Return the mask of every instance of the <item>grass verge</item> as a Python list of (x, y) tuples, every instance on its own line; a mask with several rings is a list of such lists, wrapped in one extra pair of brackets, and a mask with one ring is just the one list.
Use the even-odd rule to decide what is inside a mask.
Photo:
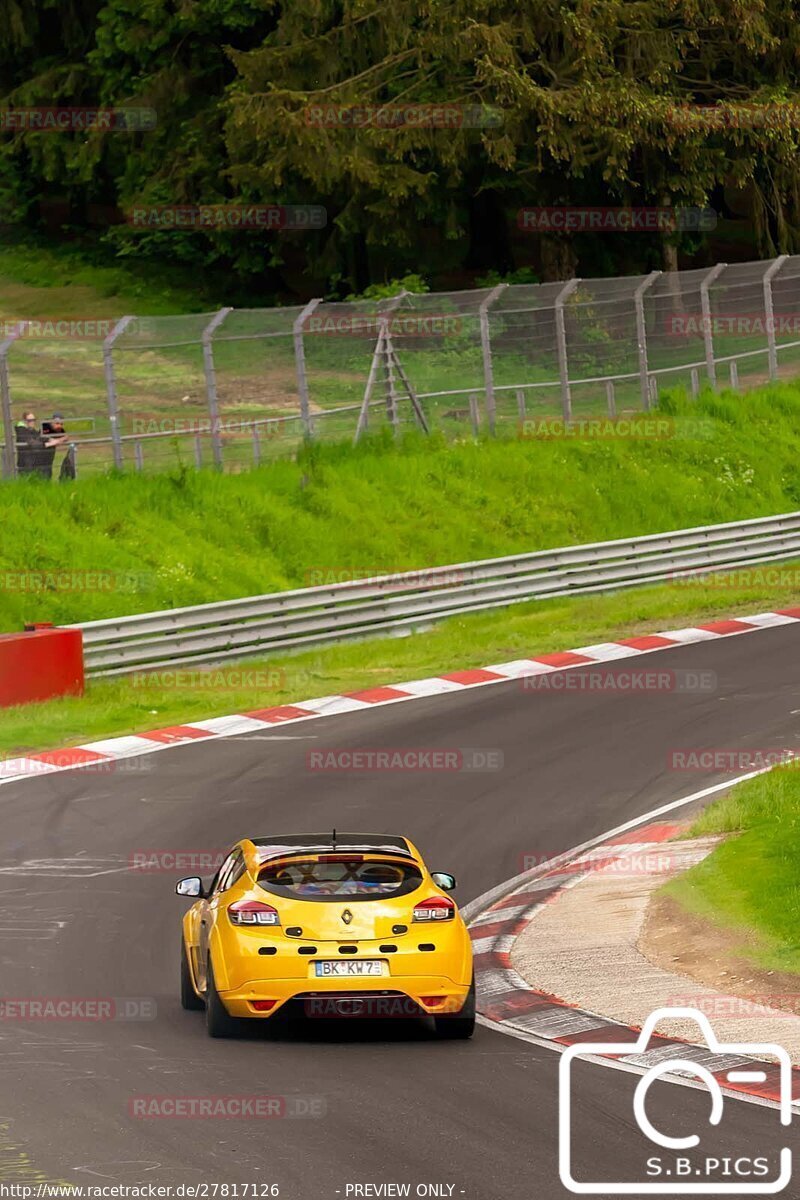
[(523, 603), (500, 611), (452, 619), (427, 632), (411, 636), (341, 645), (297, 655), (219, 667), (175, 679), (148, 673), (140, 678), (90, 682), (86, 696), (3, 710), (0, 716), (0, 753), (8, 755), (94, 740), (104, 736), (134, 732), (204, 718), (434, 675), (449, 670), (479, 666), (712, 619), (716, 616), (743, 614), (796, 605), (800, 602), (799, 565), (737, 574), (735, 581), (720, 577), (720, 587), (699, 583), (657, 586), (609, 595)]
[(708, 807), (692, 826), (691, 835), (732, 834), (706, 860), (667, 884), (663, 890), (685, 909), (742, 936), (742, 957), (765, 970), (800, 973), (800, 771), (794, 766), (783, 766), (738, 786)]
[(448, 443), (441, 437), (372, 438), (361, 445), (314, 445), (297, 458), (236, 475), (187, 470), (155, 476), (115, 475), (55, 486), (36, 479), (8, 483), (1, 490), (3, 536), (0, 546), (0, 629), (17, 630), (27, 621), (79, 622), (392, 572), (777, 513), (800, 508), (800, 385), (778, 385), (747, 395), (708, 395), (695, 404), (676, 399), (657, 414), (667, 420), (666, 435), (504, 439)]

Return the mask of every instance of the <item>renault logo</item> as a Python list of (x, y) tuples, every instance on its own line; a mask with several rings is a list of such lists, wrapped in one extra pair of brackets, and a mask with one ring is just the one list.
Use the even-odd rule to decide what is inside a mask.
[(349, 926), (353, 918), (353, 914), (350, 910), (346, 908), (341, 914), (341, 918), (344, 923)]

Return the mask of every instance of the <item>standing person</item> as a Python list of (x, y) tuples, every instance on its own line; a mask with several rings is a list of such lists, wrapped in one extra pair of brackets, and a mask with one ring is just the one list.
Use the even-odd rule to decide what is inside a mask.
[[(23, 420), (16, 425), (17, 469), (19, 476), (35, 474), (48, 479), (52, 479), (52, 469), (56, 446), (66, 440), (66, 433), (61, 434), (57, 433), (52, 439), (36, 427), (36, 415), (31, 409), (23, 413)], [(46, 423), (42, 430), (50, 429), (50, 424)]]
[(67, 442), (67, 434), (63, 422), (63, 416), (59, 413), (54, 413), (50, 421), (42, 422), (42, 435), (46, 438), (41, 460), (42, 468), (39, 473), (48, 479), (52, 478), (52, 473), (56, 448)]
[(22, 419), (15, 427), (17, 458), (17, 471), (20, 476), (33, 474), (38, 471), (40, 463), (40, 455), (44, 453), (44, 439), (36, 426), (36, 417), (34, 412), (26, 411), (23, 415)]

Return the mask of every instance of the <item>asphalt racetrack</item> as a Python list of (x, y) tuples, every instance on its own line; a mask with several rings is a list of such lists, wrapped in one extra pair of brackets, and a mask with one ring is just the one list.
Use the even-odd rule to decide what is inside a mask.
[[(144, 850), (220, 851), (241, 836), (333, 828), (407, 834), (420, 846), (431, 868), (455, 873), (461, 905), (523, 870), (524, 860), (563, 851), (645, 812), (725, 778), (725, 773), (671, 770), (668, 757), (676, 749), (791, 747), (800, 744), (800, 629), (795, 625), (660, 652), (636, 663), (717, 673), (715, 690), (636, 693), (530, 690), (511, 682), (165, 750), (110, 773), (66, 772), (0, 787), (4, 856), (0, 868), (0, 957), (4, 997), (109, 997), (149, 1001), (151, 1019), (94, 1021), (1, 1021), (0, 1180), (49, 1179), (81, 1184), (274, 1184), (287, 1200), (393, 1194), (354, 1186), (391, 1184), (438, 1185), (424, 1194), (485, 1200), (554, 1200), (568, 1194), (558, 1178), (558, 1053), (479, 1026), (472, 1043), (438, 1042), (423, 1024), (388, 1021), (313, 1021), (290, 1035), (259, 1024), (251, 1036), (227, 1042), (207, 1038), (202, 1014), (182, 1012), (178, 998), (179, 925), (185, 902), (173, 894), (177, 873), (129, 870), (131, 856)], [(650, 1152), (632, 1117), (633, 1074), (581, 1063), (572, 1082), (575, 1171), (582, 1180), (638, 1180)], [(706, 1137), (709, 1101), (702, 1091), (658, 1082), (647, 1103), (651, 1121), (674, 1136), (704, 1132), (703, 1147), (716, 1156), (771, 1155), (794, 1138), (771, 1108), (728, 1100), (721, 1126)], [(501, 769), (433, 772), (309, 771), (309, 749), (481, 749), (503, 755)], [(285, 1096), (316, 1115), (276, 1119), (141, 1118), (131, 1112), (134, 1097), (243, 1095)]]

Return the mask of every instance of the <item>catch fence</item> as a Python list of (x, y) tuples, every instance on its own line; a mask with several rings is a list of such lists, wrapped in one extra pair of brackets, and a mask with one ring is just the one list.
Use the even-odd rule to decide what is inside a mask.
[(317, 300), (290, 308), (234, 309), (180, 316), (115, 318), (90, 322), (22, 321), (4, 330), (0, 344), (0, 397), (3, 416), (2, 470), (7, 479), (16, 473), (14, 424), (27, 406), (46, 420), (54, 411), (63, 412), (80, 476), (112, 468), (156, 470), (179, 464), (237, 470), (295, 452), (306, 440), (355, 438), (381, 425), (439, 430), (452, 437), (534, 428), (538, 417), (574, 421), (606, 414), (613, 418), (654, 408), (660, 389), (682, 383), (696, 395), (702, 385), (753, 386), (800, 370), (800, 256), (781, 256), (772, 260), (642, 276), (517, 285), (430, 294), (401, 293), (388, 299), (342, 303)]

